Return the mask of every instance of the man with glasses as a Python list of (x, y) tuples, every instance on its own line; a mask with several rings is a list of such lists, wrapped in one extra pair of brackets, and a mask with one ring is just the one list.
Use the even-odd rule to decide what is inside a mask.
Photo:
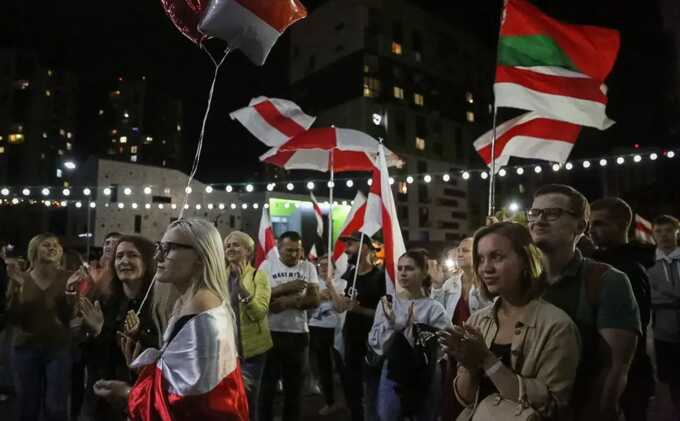
[(306, 310), (318, 307), (320, 302), (319, 293), (319, 284), (316, 269), (310, 262), (301, 259), (302, 252), (301, 237), (297, 232), (289, 231), (280, 235), (277, 244), (280, 258), (267, 260), (260, 266), (260, 270), (268, 275), (271, 287), (271, 300), (269, 308), (269, 322), (273, 346), (268, 352), (262, 383), (260, 419), (264, 421), (274, 420), (273, 407), (277, 382), (281, 378), (283, 385), (284, 402), (282, 421), (294, 421), (302, 419), (302, 394), (306, 370), (309, 341), (309, 330)]
[(546, 285), (543, 298), (565, 311), (575, 322), (579, 328), (583, 345), (582, 360), (574, 390), (571, 407), (577, 412), (575, 419), (584, 420), (610, 421), (619, 419), (619, 400), (626, 385), (628, 372), (641, 332), (640, 313), (627, 276), (610, 266), (584, 258), (576, 248), (577, 242), (587, 230), (590, 211), (589, 203), (582, 194), (569, 186), (554, 184), (541, 187), (535, 194), (532, 206), (527, 212), (530, 231), (535, 244), (543, 251), (546, 274)]

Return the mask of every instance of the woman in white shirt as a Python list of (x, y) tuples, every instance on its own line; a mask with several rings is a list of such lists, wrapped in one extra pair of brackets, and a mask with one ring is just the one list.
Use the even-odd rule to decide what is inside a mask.
[[(340, 359), (338, 352), (334, 349), (335, 335), (340, 317), (337, 310), (336, 302), (345, 289), (347, 282), (341, 278), (328, 280), (328, 254), (318, 258), (318, 272), (321, 304), (309, 312), (310, 346), (311, 351), (315, 357), (317, 372), (320, 381), (320, 385), (325, 401), (325, 406), (319, 411), (319, 415), (326, 416), (339, 409), (335, 404), (333, 364), (339, 369)], [(332, 273), (336, 272), (333, 267)]]
[(452, 325), (442, 305), (429, 297), (426, 292), (431, 280), (428, 274), (427, 254), (423, 251), (409, 251), (398, 259), (398, 294), (393, 297), (388, 295), (383, 297), (376, 311), (375, 320), (369, 336), (369, 346), (377, 355), (382, 355), (384, 359), (378, 392), (377, 412), (380, 421), (389, 421), (401, 419), (406, 416), (418, 420), (427, 421), (436, 419), (438, 414), (440, 375), (437, 363), (439, 352), (433, 333)]

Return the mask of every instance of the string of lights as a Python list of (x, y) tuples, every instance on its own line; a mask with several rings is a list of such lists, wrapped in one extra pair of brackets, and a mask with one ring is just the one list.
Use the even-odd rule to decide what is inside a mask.
[[(82, 207), (84, 202), (91, 207), (96, 207), (96, 198), (100, 192), (104, 196), (112, 196), (114, 188), (123, 193), (123, 198), (132, 196), (136, 191), (148, 196), (160, 192), (170, 195), (170, 189), (147, 184), (146, 186), (88, 186), (74, 187), (36, 186), (0, 186), (0, 205), (41, 204), (48, 206), (66, 206), (72, 203), (75, 207)], [(514, 174), (518, 176), (542, 173), (546, 171), (558, 172), (578, 169), (587, 170), (598, 166), (603, 168), (611, 165), (624, 166), (628, 164), (639, 165), (646, 161), (655, 162), (661, 159), (672, 160), (678, 155), (675, 150), (670, 149), (646, 154), (636, 153), (568, 161), (563, 165), (554, 163), (508, 166), (501, 168), (497, 175), (501, 178)], [(336, 178), (335, 183), (323, 179), (293, 180), (274, 182), (269, 181), (257, 183), (252, 182), (216, 183), (207, 185), (202, 193), (208, 195), (217, 191), (232, 193), (272, 192), (276, 191), (292, 193), (301, 189), (313, 192), (319, 185), (333, 186), (343, 182), (347, 188), (353, 188), (363, 181), (370, 186), (372, 181), (369, 177), (355, 177)], [(390, 184), (404, 182), (408, 185), (418, 182), (430, 183), (439, 180), (447, 184), (455, 176), (468, 181), (474, 176), (486, 180), (490, 177), (487, 169), (477, 169), (460, 169), (449, 172), (405, 175), (390, 177)], [(157, 209), (177, 209), (177, 204), (153, 203)], [(228, 205), (223, 204), (196, 204), (191, 206), (210, 209)], [(237, 202), (230, 205), (245, 208), (252, 207), (248, 202)], [(140, 208), (140, 203), (132, 202), (128, 205), (134, 209)], [(195, 193), (191, 187), (186, 187), (185, 192), (189, 194)], [(120, 208), (125, 209), (125, 201), (117, 201)], [(145, 203), (144, 208), (151, 209), (151, 203)]]

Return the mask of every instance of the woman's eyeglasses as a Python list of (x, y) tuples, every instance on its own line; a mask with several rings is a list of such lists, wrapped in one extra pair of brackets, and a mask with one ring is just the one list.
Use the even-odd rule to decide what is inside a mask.
[(171, 251), (175, 249), (194, 249), (194, 247), (190, 245), (183, 244), (172, 242), (159, 242), (154, 243), (154, 255), (158, 258), (165, 259), (169, 253)]

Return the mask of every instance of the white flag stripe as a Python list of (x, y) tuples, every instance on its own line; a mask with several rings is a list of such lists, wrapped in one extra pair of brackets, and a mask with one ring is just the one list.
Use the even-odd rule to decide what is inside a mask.
[(567, 160), (574, 145), (575, 144), (558, 140), (550, 140), (539, 138), (524, 136), (514, 136), (506, 145), (502, 152), (502, 156), (511, 156), (530, 159), (537, 159), (556, 162), (564, 164)]
[(219, 37), (224, 40), (229, 40), (229, 46), (233, 49), (240, 49), (254, 64), (263, 65), (271, 49), (281, 34), (258, 16), (234, 0), (211, 0), (209, 6), (204, 12), (204, 16), (199, 25), (199, 30), (204, 33)]
[(537, 73), (546, 75), (566, 77), (575, 78), (590, 78), (588, 75), (578, 72), (566, 69), (561, 67), (545, 66), (513, 66), (513, 67), (530, 71)]
[(518, 84), (502, 82), (494, 84), (494, 92), (496, 100), (496, 106), (533, 110), (538, 112), (547, 118), (563, 121), (604, 130), (615, 123), (606, 116), (606, 105), (599, 102), (558, 95), (544, 93), (530, 89)]
[(269, 101), (283, 117), (291, 119), (296, 124), (307, 130), (312, 125), (316, 118), (305, 114), (297, 104), (287, 100), (276, 98), (269, 98), (261, 96), (251, 100), (248, 107), (241, 108), (229, 114), (230, 118), (238, 121), (254, 136), (259, 140), (268, 146), (273, 147), (279, 146), (288, 141), (291, 137), (276, 127), (270, 124), (258, 111), (255, 106), (265, 101)]

